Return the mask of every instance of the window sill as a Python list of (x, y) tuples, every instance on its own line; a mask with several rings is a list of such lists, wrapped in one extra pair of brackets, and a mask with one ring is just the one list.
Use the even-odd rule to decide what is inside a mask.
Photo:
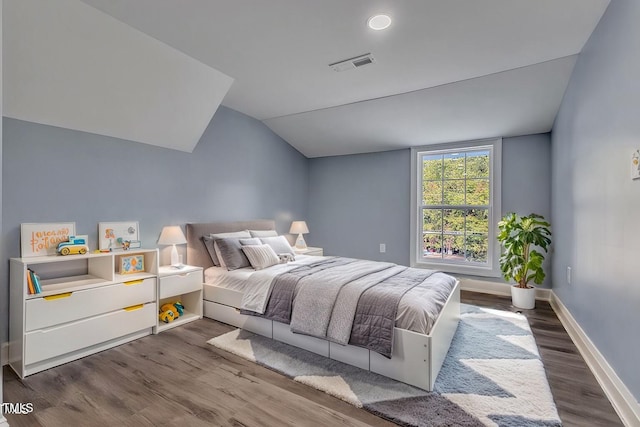
[(465, 265), (442, 262), (430, 262), (420, 260), (422, 261), (415, 261), (411, 263), (411, 267), (417, 268), (437, 270), (447, 273), (456, 274), (461, 274), (474, 276), (491, 277), (501, 277), (501, 273), (497, 267), (494, 268), (489, 266), (485, 267), (479, 266)]

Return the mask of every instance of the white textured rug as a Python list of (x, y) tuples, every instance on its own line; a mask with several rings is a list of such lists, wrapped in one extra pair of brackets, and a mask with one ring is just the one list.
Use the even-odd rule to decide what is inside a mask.
[(434, 392), (429, 392), (263, 337), (244, 331), (236, 330), (210, 340), (210, 344), (277, 371), (299, 382), (306, 384), (399, 424), (410, 426), (503, 426), (521, 427), (561, 425), (534, 339), (525, 316), (515, 313), (481, 308), (463, 304), (460, 324), (435, 385)]

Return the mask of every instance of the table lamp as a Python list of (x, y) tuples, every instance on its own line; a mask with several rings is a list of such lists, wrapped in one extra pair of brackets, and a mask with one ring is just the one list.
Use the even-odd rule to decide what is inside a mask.
[(171, 265), (174, 267), (181, 267), (182, 265), (180, 262), (176, 244), (186, 244), (187, 241), (182, 230), (180, 226), (164, 226), (158, 241), (158, 245), (172, 245), (171, 256)]
[(302, 235), (310, 232), (305, 221), (293, 221), (290, 229), (290, 233), (298, 235), (296, 239), (295, 247), (298, 249), (307, 249), (306, 243)]

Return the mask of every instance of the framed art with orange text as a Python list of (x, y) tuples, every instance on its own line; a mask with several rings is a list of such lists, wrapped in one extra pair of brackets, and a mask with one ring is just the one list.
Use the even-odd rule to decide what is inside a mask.
[(56, 249), (59, 243), (67, 241), (70, 236), (75, 236), (75, 222), (67, 222), (63, 223), (21, 223), (21, 257), (32, 257), (52, 255), (56, 255)]

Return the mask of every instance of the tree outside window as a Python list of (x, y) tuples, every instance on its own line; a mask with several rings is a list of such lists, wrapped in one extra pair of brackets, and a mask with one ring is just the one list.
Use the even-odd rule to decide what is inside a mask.
[(417, 225), (418, 252), (416, 258), (419, 262), (457, 264), (493, 268), (494, 235), (492, 231), (494, 200), (492, 181), (492, 158), (494, 154), (493, 145), (473, 145), (469, 147), (458, 147), (451, 149), (427, 150), (416, 150), (414, 159), (417, 163), (418, 182), (416, 207), (418, 211)]

